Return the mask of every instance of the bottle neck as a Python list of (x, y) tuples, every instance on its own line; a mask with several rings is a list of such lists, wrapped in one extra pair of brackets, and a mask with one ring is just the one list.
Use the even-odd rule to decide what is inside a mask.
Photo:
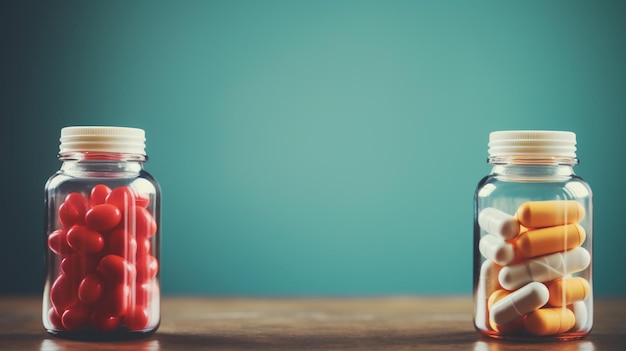
[(59, 155), (59, 160), (63, 162), (61, 171), (69, 175), (78, 176), (115, 177), (122, 177), (133, 176), (139, 173), (143, 170), (143, 164), (147, 159), (146, 155), (123, 153), (95, 152), (67, 152)]
[(498, 176), (516, 180), (559, 180), (569, 178), (575, 175), (573, 167), (578, 164), (578, 159), (574, 157), (553, 157), (543, 156), (539, 157), (535, 156), (530, 157), (526, 156), (493, 156), (488, 159), (488, 163), (493, 165), (492, 174)]

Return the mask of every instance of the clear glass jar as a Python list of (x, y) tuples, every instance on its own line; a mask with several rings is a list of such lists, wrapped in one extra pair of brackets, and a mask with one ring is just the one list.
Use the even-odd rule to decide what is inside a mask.
[(593, 321), (592, 274), (592, 192), (588, 184), (574, 173), (573, 167), (579, 163), (576, 157), (576, 135), (570, 132), (550, 131), (499, 131), (490, 133), (488, 164), (494, 165), (491, 172), (478, 183), (474, 198), (474, 326), (480, 333), (494, 338), (525, 340), (565, 340), (583, 337), (591, 331)]
[(120, 127), (67, 127), (62, 129), (59, 159), (62, 163), (60, 170), (50, 177), (45, 186), (46, 275), (43, 295), (42, 318), (45, 329), (51, 334), (65, 338), (89, 340), (131, 338), (153, 333), (160, 324), (160, 188), (157, 182), (142, 166), (146, 159), (144, 130)]

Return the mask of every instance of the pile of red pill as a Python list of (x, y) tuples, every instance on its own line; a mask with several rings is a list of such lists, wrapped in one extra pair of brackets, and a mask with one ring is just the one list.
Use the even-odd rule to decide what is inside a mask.
[(149, 326), (151, 305), (155, 302), (153, 298), (159, 292), (155, 279), (160, 265), (152, 250), (152, 242), (157, 230), (157, 224), (153, 215), (148, 209), (150, 200), (148, 196), (138, 194), (126, 185), (112, 189), (102, 183), (91, 188), (89, 197), (77, 192), (69, 193), (58, 209), (59, 228), (48, 235), (48, 248), (61, 259), (56, 271), (56, 278), (50, 289), (50, 301), (49, 320), (53, 327), (59, 330), (70, 331), (93, 329), (104, 332), (112, 331), (124, 326), (130, 330), (143, 330)]

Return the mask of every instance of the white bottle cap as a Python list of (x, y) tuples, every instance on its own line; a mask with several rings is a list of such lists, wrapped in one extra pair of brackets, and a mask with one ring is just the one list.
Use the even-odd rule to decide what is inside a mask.
[(562, 131), (521, 130), (513, 131), (496, 131), (489, 134), (489, 154), (491, 157), (512, 156), (540, 156), (563, 157), (576, 157), (576, 134), (572, 132)]
[(60, 142), (60, 154), (71, 152), (104, 152), (125, 153), (145, 155), (145, 134), (144, 130), (136, 128), (100, 126), (74, 126), (62, 128)]

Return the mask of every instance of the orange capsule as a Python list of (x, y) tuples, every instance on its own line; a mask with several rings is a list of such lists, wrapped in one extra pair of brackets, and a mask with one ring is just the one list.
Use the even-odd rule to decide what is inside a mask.
[(537, 336), (554, 335), (564, 333), (571, 329), (575, 323), (575, 316), (573, 312), (566, 308), (555, 307), (551, 308), (542, 308), (528, 314), (524, 319), (524, 328), (530, 333)]
[(550, 200), (548, 201), (532, 201), (524, 203), (520, 206), (516, 212), (516, 217), (521, 225), (528, 228), (537, 228), (576, 223), (580, 221), (585, 215), (584, 207), (576, 201), (572, 200)]
[(591, 288), (587, 280), (581, 277), (575, 277), (571, 278), (563, 278), (554, 280), (546, 284), (548, 288), (550, 295), (548, 303), (553, 306), (560, 306), (572, 304), (574, 302), (583, 300), (590, 295)]
[(517, 251), (523, 256), (527, 258), (541, 256), (547, 254), (569, 250), (579, 246), (583, 243), (586, 238), (586, 233), (583, 227), (577, 224), (569, 224), (542, 228), (527, 231), (519, 235), (515, 242)]

